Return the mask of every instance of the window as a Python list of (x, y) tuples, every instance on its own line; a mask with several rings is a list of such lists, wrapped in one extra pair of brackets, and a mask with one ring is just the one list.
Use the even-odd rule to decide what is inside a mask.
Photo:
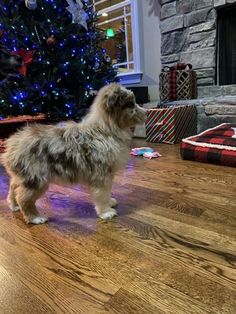
[(112, 64), (117, 68), (120, 77), (133, 74), (133, 79), (133, 80), (138, 78), (134, 74), (140, 71), (139, 62), (139, 42), (136, 34), (138, 34), (137, 11), (137, 1), (131, 0), (94, 0), (94, 6), (95, 10), (98, 14), (98, 18), (97, 27), (102, 33), (105, 40), (102, 45), (107, 51), (112, 60)]

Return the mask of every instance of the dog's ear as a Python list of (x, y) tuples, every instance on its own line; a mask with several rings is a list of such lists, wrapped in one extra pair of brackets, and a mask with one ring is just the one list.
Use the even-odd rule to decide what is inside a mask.
[(113, 94), (108, 95), (108, 99), (107, 104), (108, 108), (111, 108), (115, 106), (119, 101), (119, 93), (117, 92), (115, 93), (111, 93)]
[(111, 90), (110, 91), (109, 95), (108, 93), (107, 106), (109, 108), (113, 108), (113, 107), (118, 105), (120, 100), (121, 90), (120, 86), (116, 85), (113, 85)]

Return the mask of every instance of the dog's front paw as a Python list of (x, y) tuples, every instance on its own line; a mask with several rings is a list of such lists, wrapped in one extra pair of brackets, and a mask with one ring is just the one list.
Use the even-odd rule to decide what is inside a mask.
[(7, 200), (8, 205), (11, 210), (11, 211), (15, 212), (20, 210), (20, 208), (17, 203), (13, 200), (9, 198)]
[(117, 211), (115, 209), (111, 208), (108, 209), (99, 214), (99, 217), (103, 220), (109, 220), (116, 216), (117, 216)]
[(12, 203), (9, 203), (9, 208), (10, 208), (12, 212), (16, 212), (20, 210), (20, 207), (19, 206)]
[(30, 216), (32, 217), (28, 217), (27, 222), (33, 224), (43, 224), (47, 222), (48, 221), (48, 217), (44, 216)]
[(110, 201), (110, 205), (109, 203), (110, 207), (112, 207), (113, 208), (117, 206), (118, 204), (117, 200), (115, 198), (111, 198)]

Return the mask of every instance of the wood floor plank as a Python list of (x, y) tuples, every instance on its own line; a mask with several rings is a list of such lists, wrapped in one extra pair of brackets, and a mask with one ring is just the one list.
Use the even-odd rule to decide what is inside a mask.
[[(156, 160), (147, 160), (140, 158), (132, 158), (126, 169), (117, 175), (114, 186), (114, 193), (120, 202), (118, 209), (120, 216), (112, 222), (105, 223), (97, 221), (87, 189), (82, 187), (60, 187), (52, 185), (47, 193), (38, 203), (43, 213), (49, 215), (50, 223), (44, 226), (26, 226), (20, 213), (13, 214), (8, 210), (6, 201), (8, 178), (0, 167), (0, 285), (0, 313), (26, 313), (28, 305), (31, 312), (54, 313), (110, 313), (128, 314), (137, 313), (176, 313), (181, 314), (202, 313), (236, 313), (236, 169), (184, 161), (180, 157), (178, 145), (151, 145), (161, 153), (162, 157)], [(144, 146), (143, 142), (135, 141), (133, 146)]]
[(1, 264), (0, 266), (0, 313), (5, 314), (19, 314), (32, 313), (36, 314), (47, 313), (55, 313), (53, 309), (44, 303), (40, 300), (19, 280), (14, 276), (8, 272), (6, 270)]
[(120, 289), (109, 301), (106, 305), (106, 308), (111, 309), (115, 311), (115, 313), (120, 314), (128, 313), (133, 314), (151, 314), (149, 313), (161, 314), (166, 313), (148, 303), (143, 299), (140, 298), (124, 289)]
[[(22, 223), (22, 228), (17, 227), (9, 234), (9, 224), (2, 224), (0, 232), (0, 264), (17, 277), (45, 304), (52, 308), (59, 313), (84, 313), (88, 310), (88, 313), (102, 313), (104, 309), (103, 304), (106, 303), (113, 294), (118, 291), (114, 284), (104, 278), (84, 265), (77, 264), (76, 269), (67, 258), (63, 258), (63, 253), (59, 250), (63, 248), (63, 243), (60, 238), (54, 237), (54, 243), (37, 242), (32, 239), (33, 235)], [(57, 242), (58, 250), (52, 253), (51, 247)]]
[[(92, 246), (88, 247), (88, 243), (81, 243), (79, 250), (71, 247), (69, 240), (64, 240), (63, 237), (58, 238), (54, 233), (48, 232), (45, 226), (43, 232), (40, 238), (40, 244), (37, 236), (32, 240), (27, 241), (28, 232), (24, 228), (23, 222), (20, 228), (15, 228), (13, 232), (14, 236), (13, 238), (19, 241), (18, 245), (23, 248), (17, 252), (21, 255), (12, 263), (14, 267), (9, 269), (16, 274), (21, 273), (24, 279), (24, 283), (30, 287), (39, 297), (43, 298), (44, 302), (51, 303), (51, 296), (46, 294), (48, 290), (54, 298), (60, 302), (57, 304), (57, 311), (66, 309), (61, 306), (68, 306), (68, 312), (72, 314), (77, 306), (84, 311), (87, 301), (91, 306), (87, 309), (88, 313), (100, 313), (101, 308), (97, 310), (94, 304), (94, 299), (89, 299), (90, 295), (78, 295), (77, 290), (81, 291), (81, 286), (77, 283), (77, 289), (72, 293), (74, 285), (61, 274), (62, 278), (53, 272), (47, 266), (49, 262), (45, 263), (45, 257), (52, 256), (54, 260), (66, 261), (70, 266), (62, 264), (62, 267), (68, 268), (71, 272), (75, 269), (81, 270), (80, 263), (97, 274), (95, 278), (104, 277), (108, 276), (115, 285), (121, 285), (130, 292), (161, 310), (164, 310), (166, 306), (170, 305), (171, 309), (171, 313), (183, 313), (188, 310), (191, 313), (209, 313), (205, 309), (204, 305), (188, 296), (171, 288), (142, 272), (137, 269), (133, 269), (133, 265), (124, 265), (124, 261), (116, 258), (115, 251), (110, 250), (106, 251), (106, 257), (98, 251), (97, 256), (92, 253), (90, 248), (94, 247), (96, 252), (99, 247), (104, 254), (102, 243), (107, 247), (108, 242), (113, 246), (111, 241), (107, 241), (104, 237), (99, 241), (99, 245), (94, 242)], [(26, 250), (25, 240), (28, 243), (28, 250), (33, 250), (32, 246), (40, 247), (40, 252), (35, 252), (27, 264), (25, 269), (21, 267), (22, 258), (26, 263), (26, 258), (21, 256)], [(72, 298), (76, 296), (79, 300), (83, 297), (82, 301), (74, 304), (63, 302), (64, 298), (68, 300), (68, 292)], [(67, 284), (65, 288), (60, 290), (60, 295), (54, 295), (54, 288), (62, 285), (66, 279)], [(29, 265), (37, 263), (39, 259), (41, 273), (37, 273), (37, 267), (28, 271)], [(3, 259), (4, 255), (0, 255), (0, 262), (9, 267), (7, 261)], [(0, 246), (6, 250), (7, 249), (0, 237)], [(16, 248), (8, 248), (8, 253), (14, 253)], [(73, 238), (74, 242), (78, 235), (74, 233)], [(81, 235), (84, 231), (78, 230)], [(41, 256), (41, 251), (46, 252)], [(46, 278), (46, 283), (41, 281)], [(39, 233), (39, 227), (35, 231)], [(49, 289), (45, 291), (45, 286)], [(67, 225), (67, 230), (69, 229), (69, 225)], [(12, 224), (9, 220), (8, 224)], [(90, 239), (89, 243), (93, 242)]]
[[(196, 284), (189, 288), (189, 281), (194, 282), (201, 282), (206, 288), (205, 297), (218, 289), (218, 294), (224, 292), (224, 297), (220, 299), (222, 304), (229, 298), (231, 292), (227, 289), (217, 284), (217, 280), (210, 283), (209, 278), (211, 275), (211, 269), (205, 271), (207, 280), (201, 274), (197, 276), (196, 269), (194, 270), (194, 263), (190, 263), (189, 269), (190, 273), (187, 272), (180, 282), (176, 282), (180, 285), (176, 285), (175, 277), (177, 272), (182, 273), (188, 269), (188, 264), (191, 259), (196, 262), (196, 257), (189, 255), (185, 252), (185, 258), (181, 258), (181, 255), (175, 254), (168, 256), (168, 252), (165, 252), (161, 249), (156, 250), (155, 242), (149, 241), (146, 240), (142, 247), (142, 241), (137, 244), (136, 247), (149, 248), (144, 250), (144, 254), (137, 254), (137, 250), (131, 249), (135, 242), (129, 232), (129, 237), (125, 234), (124, 238), (121, 242), (117, 244), (117, 240), (118, 236), (117, 232), (113, 234), (113, 239), (111, 236), (111, 232), (113, 229), (105, 224), (101, 224), (101, 229), (102, 227), (101, 237), (96, 236), (97, 242), (99, 239), (99, 246), (100, 248), (98, 254), (100, 257), (114, 255), (116, 267), (118, 264), (118, 260), (121, 268), (123, 267), (123, 263), (128, 263), (131, 268), (134, 267), (136, 261), (139, 260), (139, 269), (146, 277), (150, 282), (154, 280), (155, 277), (163, 282), (163, 276), (159, 274), (159, 271), (164, 271), (166, 279), (164, 281), (173, 286), (174, 282), (174, 287), (184, 291), (186, 293), (198, 297), (197, 290), (203, 287)], [(90, 237), (89, 243), (84, 243), (83, 246), (91, 253), (96, 252), (98, 248), (96, 242), (93, 243)], [(122, 246), (122, 241), (127, 245), (127, 239), (132, 238), (132, 242), (126, 250), (125, 252)], [(85, 239), (79, 238), (78, 240), (78, 232), (74, 228), (73, 235), (77, 241), (81, 242)], [(72, 230), (69, 224), (64, 227), (66, 228), (65, 232), (72, 234)], [(152, 262), (148, 263), (146, 256), (152, 256)], [(106, 265), (106, 269), (112, 269), (113, 266), (109, 263), (109, 266)], [(170, 262), (172, 259), (172, 264), (165, 261), (167, 255)], [(154, 258), (158, 256), (158, 260), (163, 260), (164, 262), (160, 263)], [(149, 272), (153, 273), (154, 277), (150, 279)], [(183, 264), (181, 268), (178, 264), (178, 259), (180, 259), (180, 265)], [(79, 229), (79, 233), (83, 234), (85, 233)], [(126, 230), (120, 230), (122, 235)], [(107, 238), (108, 234), (111, 239), (110, 242)], [(130, 255), (128, 261), (126, 255)], [(120, 255), (123, 250), (124, 256)], [(207, 261), (205, 265), (209, 267)], [(158, 268), (158, 273), (154, 270)], [(230, 285), (227, 281), (225, 285)], [(226, 302), (231, 305), (230, 301)], [(218, 297), (214, 300), (218, 301)], [(202, 261), (202, 266), (205, 266)], [(97, 232), (100, 234), (99, 229)]]

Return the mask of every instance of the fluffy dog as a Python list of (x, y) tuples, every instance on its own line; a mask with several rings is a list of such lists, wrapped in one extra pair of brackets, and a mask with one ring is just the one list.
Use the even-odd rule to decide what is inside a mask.
[(110, 219), (116, 215), (115, 207), (117, 203), (111, 196), (112, 183), (115, 173), (127, 163), (129, 155), (129, 143), (131, 139), (130, 128), (136, 124), (144, 122), (146, 114), (144, 110), (135, 103), (134, 94), (120, 85), (113, 83), (102, 88), (95, 99), (88, 114), (81, 123), (66, 123), (64, 127), (39, 125), (28, 126), (16, 133), (7, 140), (5, 152), (2, 157), (2, 162), (7, 172), (10, 176), (10, 185), (8, 197), (8, 203), (12, 211), (21, 210), (27, 223), (39, 224), (48, 221), (47, 217), (39, 215), (35, 204), (36, 200), (44, 194), (48, 188), (50, 182), (60, 184), (74, 184), (81, 183), (89, 186), (97, 214), (101, 219)]

